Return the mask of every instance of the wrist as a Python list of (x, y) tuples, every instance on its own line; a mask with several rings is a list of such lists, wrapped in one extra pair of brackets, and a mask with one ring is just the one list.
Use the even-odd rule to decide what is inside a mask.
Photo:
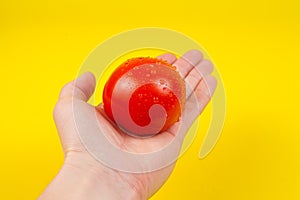
[[(41, 196), (40, 198), (41, 200), (54, 199), (60, 200), (61, 199), (75, 199), (73, 200), (87, 199), (91, 200), (98, 199), (106, 199), (108, 200), (121, 199), (138, 200), (142, 198), (138, 194), (139, 192), (133, 187), (125, 181), (120, 180), (119, 177), (115, 177), (111, 175), (110, 171), (111, 169), (105, 167), (98, 163), (98, 165), (82, 166), (78, 163), (67, 159), (59, 173)], [(85, 161), (81, 163), (89, 163)]]

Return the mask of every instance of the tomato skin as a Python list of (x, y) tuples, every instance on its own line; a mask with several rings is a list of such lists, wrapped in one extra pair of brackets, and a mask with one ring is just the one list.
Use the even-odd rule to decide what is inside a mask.
[[(166, 116), (166, 120), (164, 125), (160, 131), (164, 131), (171, 125), (175, 123), (179, 119), (181, 112), (180, 103), (178, 99), (172, 91), (168, 88), (163, 89), (159, 86), (155, 84), (146, 84), (136, 89), (132, 95), (130, 99), (129, 106), (129, 111), (133, 121), (140, 126), (145, 126), (149, 124), (151, 120), (148, 113), (152, 105), (159, 104), (163, 106), (166, 111)], [(156, 120), (160, 121), (165, 119), (157, 118), (152, 120), (156, 121)]]
[[(123, 129), (135, 135), (142, 136), (155, 134), (165, 130), (177, 121), (178, 121), (185, 102), (185, 87), (184, 82), (176, 71), (175, 67), (165, 61), (155, 58), (145, 58), (142, 57), (130, 59), (122, 64), (114, 71), (104, 87), (103, 94), (103, 104), (105, 113), (112, 121), (117, 123)], [(150, 119), (149, 112), (152, 106), (157, 104), (162, 106), (165, 111), (165, 115), (160, 114), (155, 117)], [(154, 124), (160, 124), (163, 119), (165, 124), (159, 128), (158, 132), (151, 133), (154, 129), (149, 128), (148, 132), (140, 129), (136, 129), (136, 126), (145, 127), (151, 123)], [(134, 125), (128, 121), (132, 119)]]
[(120, 65), (111, 75), (109, 79), (106, 83), (104, 88), (103, 95), (104, 110), (106, 114), (110, 119), (114, 121), (114, 119), (111, 108), (111, 99), (115, 85), (120, 78), (121, 77), (130, 70), (137, 66), (139, 66), (145, 64), (162, 64), (173, 69), (177, 69), (176, 68), (167, 62), (163, 60), (155, 58), (147, 57), (139, 57), (137, 58), (133, 58), (128, 60)]

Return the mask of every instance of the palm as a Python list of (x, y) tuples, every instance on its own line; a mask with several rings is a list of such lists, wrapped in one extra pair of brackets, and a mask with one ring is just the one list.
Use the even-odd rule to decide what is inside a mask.
[[(113, 124), (106, 118), (103, 112), (97, 112), (97, 119), (103, 127), (103, 132), (110, 141), (124, 150), (136, 153), (142, 153), (154, 151), (161, 148), (172, 141), (176, 135), (180, 126), (184, 123), (184, 132), (186, 133), (193, 122), (199, 115), (208, 103), (216, 85), (215, 79), (209, 75), (213, 69), (212, 63), (202, 59), (202, 55), (197, 51), (190, 51), (181, 58), (177, 60), (175, 56), (171, 54), (164, 54), (159, 57), (176, 66), (179, 72), (189, 87), (187, 89), (187, 96), (185, 108), (180, 121), (176, 123), (163, 133), (150, 138), (144, 139), (135, 138), (123, 133)], [(57, 127), (62, 143), (66, 158), (65, 163), (69, 162), (73, 165), (82, 164), (85, 162), (92, 163), (100, 171), (108, 171), (110, 175), (117, 179), (122, 177), (139, 191), (143, 191), (147, 196), (151, 196), (166, 180), (172, 171), (174, 163), (165, 168), (150, 173), (138, 174), (126, 174), (106, 167), (95, 160), (86, 150), (80, 141), (76, 130), (76, 126), (73, 117), (72, 103), (76, 103), (83, 110), (94, 110), (94, 107), (86, 102), (93, 92), (95, 85), (95, 81), (93, 76), (90, 74), (74, 82), (72, 82), (65, 86), (60, 95), (60, 99), (55, 108), (54, 116)], [(91, 117), (93, 113), (89, 114), (81, 117)]]

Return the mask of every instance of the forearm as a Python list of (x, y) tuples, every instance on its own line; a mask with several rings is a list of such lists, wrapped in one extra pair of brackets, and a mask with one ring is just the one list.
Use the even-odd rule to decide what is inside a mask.
[(64, 165), (59, 173), (43, 193), (39, 198), (39, 200), (60, 200), (64, 199), (81, 200), (89, 199), (90, 200), (103, 199), (107, 200), (122, 199), (139, 199), (136, 194), (135, 191), (127, 187), (127, 185), (119, 182), (114, 182), (110, 179), (104, 177), (100, 177), (96, 174), (90, 171), (84, 171), (78, 168), (74, 167), (70, 165)]

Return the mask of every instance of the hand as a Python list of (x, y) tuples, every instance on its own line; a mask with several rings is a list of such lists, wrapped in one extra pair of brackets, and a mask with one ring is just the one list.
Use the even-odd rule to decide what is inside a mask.
[[(150, 197), (162, 186), (169, 176), (174, 168), (175, 162), (159, 170), (147, 173), (127, 173), (116, 170), (103, 165), (92, 157), (82, 144), (77, 132), (73, 116), (73, 103), (78, 104), (83, 110), (94, 109), (100, 110), (97, 115), (97, 119), (101, 125), (105, 134), (109, 140), (120, 148), (132, 152), (150, 152), (160, 148), (172, 141), (176, 135), (179, 128), (184, 120), (185, 134), (193, 122), (201, 113), (210, 100), (216, 86), (216, 79), (209, 74), (213, 71), (213, 66), (210, 61), (203, 59), (201, 52), (192, 49), (181, 58), (177, 60), (173, 54), (165, 54), (158, 57), (161, 58), (176, 66), (180, 74), (188, 86), (186, 104), (180, 121), (176, 123), (166, 131), (153, 137), (145, 139), (134, 138), (123, 133), (113, 124), (106, 118), (105, 113), (101, 112), (101, 106), (94, 107), (86, 102), (94, 92), (96, 83), (95, 78), (91, 73), (85, 73), (76, 80), (69, 83), (62, 89), (57, 103), (54, 110), (54, 118), (62, 145), (65, 157), (64, 165), (57, 176), (40, 197), (40, 199), (87, 199), (91, 200), (96, 199), (146, 199)], [(194, 92), (197, 102), (193, 101), (191, 96)], [(184, 134), (180, 143), (178, 143), (178, 151), (180, 149)]]

